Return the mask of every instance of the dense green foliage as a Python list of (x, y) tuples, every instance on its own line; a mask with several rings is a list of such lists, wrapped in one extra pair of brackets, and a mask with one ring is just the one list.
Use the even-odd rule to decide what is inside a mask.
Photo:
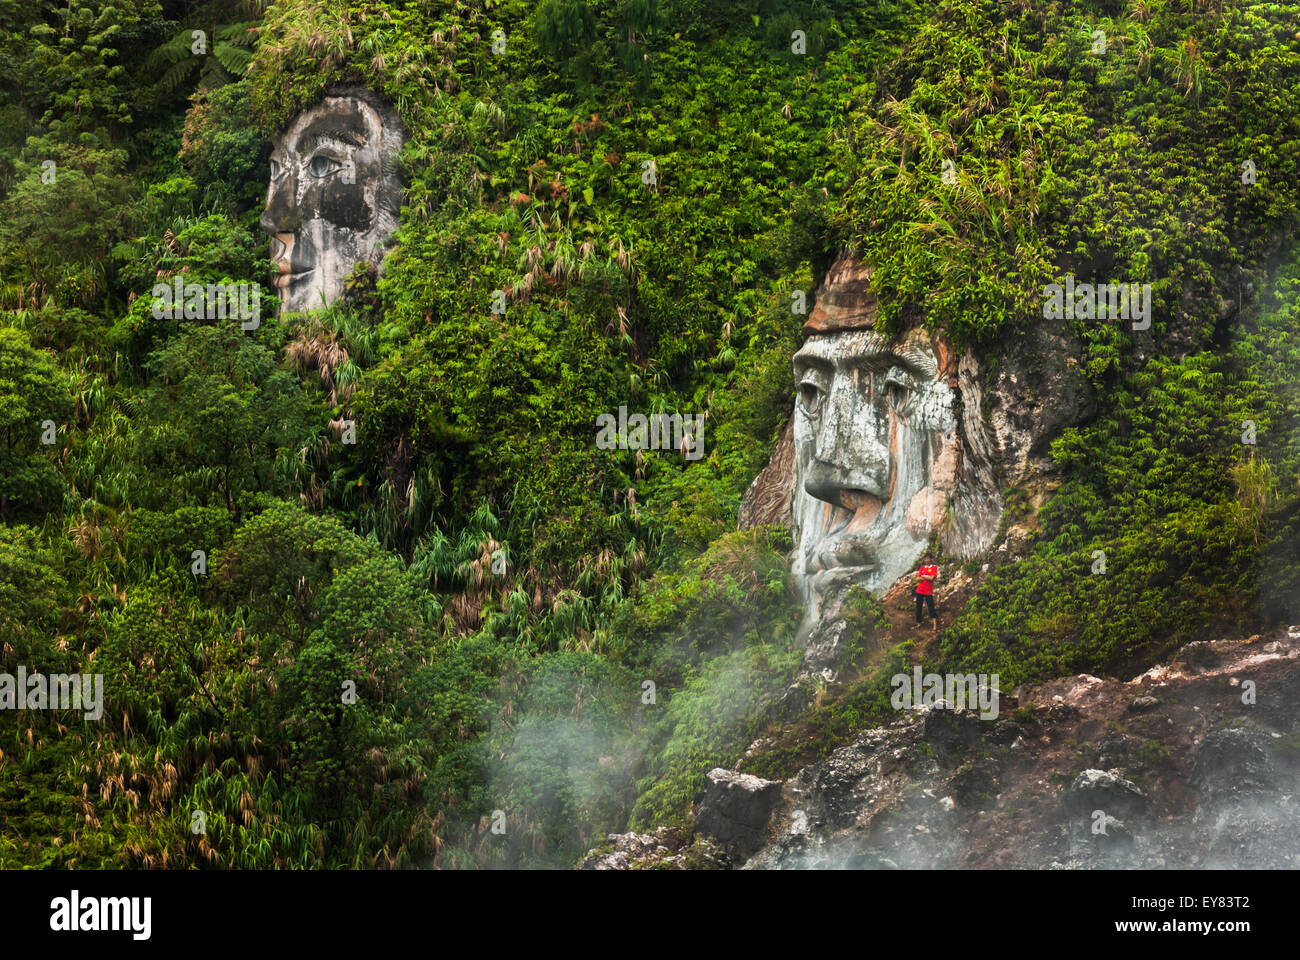
[[(0, 0), (0, 667), (105, 674), (104, 720), (69, 711), (0, 714), (0, 866), (568, 866), (606, 832), (682, 822), (710, 766), (733, 764), (765, 726), (800, 659), (784, 529), (734, 530), (740, 497), (765, 462), (793, 402), (788, 363), (800, 337), (791, 292), (812, 292), (840, 245), (856, 243), (872, 263), (887, 327), (923, 319), (977, 350), (986, 364), (1041, 313), (1041, 285), (1064, 275), (1153, 283), (1152, 330), (1095, 320), (1074, 321), (1102, 410), (1054, 444), (1063, 484), (1040, 514), (1030, 556), (996, 570), (942, 642), (947, 662), (1020, 680), (1136, 666), (1210, 626), (1300, 619), (1299, 260), (1291, 240), (1300, 224), (1300, 5), (1079, 4), (817, 0), (550, 0), (540, 3), (111, 0), (90, 8)], [(359, 267), (343, 300), (313, 315), (280, 317), (268, 292), (261, 327), (153, 317), (149, 290), (158, 279), (271, 284), (260, 219), (270, 135), (334, 84), (365, 83), (392, 103), (404, 121), (406, 204), (382, 275)], [(594, 447), (595, 419), (618, 409), (706, 415), (705, 458)], [(881, 673), (803, 720), (820, 751), (887, 712)], [(1094, 550), (1106, 550), (1108, 574), (1090, 575)], [(1108, 35), (1106, 54), (1089, 53), (1094, 28)], [(206, 30), (206, 53), (188, 53), (194, 29)], [(356, 421), (356, 445), (339, 442), (343, 420)]]
[[(1270, 617), (1297, 616), (1297, 599), (1260, 580), (1255, 558), (1261, 544), (1279, 538), (1278, 516), (1294, 503), (1297, 491), (1294, 362), (1300, 332), (1289, 311), (1290, 267), (1275, 279), (1278, 246), (1300, 227), (1295, 138), (1300, 90), (1300, 40), (1276, 7), (1258, 4), (1190, 10), (1183, 4), (1148, 4), (1119, 16), (1104, 6), (1067, 11), (1044, 7), (1008, 14), (998, 4), (973, 2), (945, 5), (877, 80), (878, 96), (858, 117), (858, 127), (872, 131), (852, 201), (857, 234), (875, 267), (887, 324), (920, 314), (996, 362), (998, 348), (1043, 314), (1042, 285), (1073, 273), (1080, 281), (1152, 284), (1151, 330), (1104, 318), (1071, 321), (1085, 348), (1081, 366), (1107, 403), (1095, 422), (1068, 430), (1052, 450), (1067, 482), (1037, 519), (1041, 529), (1031, 558), (997, 573), (944, 640), (948, 665), (999, 672), (1008, 684), (1083, 670), (1132, 668), (1174, 648), (1214, 621), (1241, 626), (1271, 603)], [(1293, 583), (1297, 570), (1279, 563), (1268, 577)], [(1257, 446), (1241, 442), (1247, 419), (1256, 426)], [(1105, 551), (1106, 574), (1092, 573), (1097, 550)], [(956, 183), (944, 183), (943, 160), (952, 160)], [(1104, 51), (1094, 51), (1096, 29), (1105, 33)]]

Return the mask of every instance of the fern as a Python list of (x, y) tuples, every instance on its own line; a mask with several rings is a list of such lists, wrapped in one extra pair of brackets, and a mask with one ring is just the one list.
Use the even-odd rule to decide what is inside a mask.
[(184, 27), (150, 56), (145, 65), (150, 71), (166, 68), (152, 89), (163, 98), (173, 97), (182, 85), (193, 82), (192, 77), (198, 72), (197, 88), (207, 90), (222, 86), (245, 74), (253, 57), (252, 48), (259, 33), (260, 21), (247, 21), (225, 25), (212, 31), (210, 45), (203, 54), (193, 52), (196, 27)]

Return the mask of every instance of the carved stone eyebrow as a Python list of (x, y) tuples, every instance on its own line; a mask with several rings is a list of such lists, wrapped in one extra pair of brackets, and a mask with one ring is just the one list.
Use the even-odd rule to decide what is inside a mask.
[(300, 144), (300, 150), (304, 145), (309, 151), (323, 145), (333, 146), (342, 149), (361, 147), (365, 145), (366, 141), (364, 137), (339, 130), (329, 130), (315, 133), (305, 133)]
[(804, 372), (809, 369), (815, 369), (822, 372), (833, 372), (834, 364), (830, 359), (816, 354), (798, 352), (792, 359), (796, 374)]
[[(837, 337), (814, 336), (809, 338), (794, 355), (793, 360), (796, 366), (802, 364), (830, 368), (839, 357), (843, 356), (843, 340)], [(853, 355), (873, 354), (885, 348), (885, 340), (876, 333), (869, 333), (864, 337), (854, 337)]]
[(914, 342), (889, 343), (882, 337), (871, 335), (860, 345), (855, 345), (847, 351), (829, 340), (809, 339), (793, 357), (793, 364), (797, 374), (810, 367), (831, 372), (838, 361), (850, 368), (877, 369), (894, 365), (902, 366), (910, 373), (924, 379), (937, 377), (938, 369), (936, 361)]
[(936, 377), (939, 371), (936, 359), (930, 354), (919, 349), (913, 341), (906, 341), (893, 354), (899, 362), (926, 377)]
[(848, 361), (849, 365), (877, 369), (882, 369), (897, 365), (905, 368), (911, 373), (921, 375), (926, 373), (925, 357), (919, 353), (911, 354), (889, 350), (885, 350), (877, 353), (859, 355), (850, 357)]

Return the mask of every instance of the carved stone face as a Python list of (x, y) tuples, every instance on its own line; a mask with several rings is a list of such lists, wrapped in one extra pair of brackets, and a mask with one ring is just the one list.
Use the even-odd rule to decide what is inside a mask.
[(345, 279), (358, 261), (381, 263), (384, 242), (396, 228), (402, 193), (397, 158), (404, 137), (394, 113), (366, 90), (352, 89), (337, 92), (299, 115), (274, 142), (271, 157), (271, 179), (261, 225), (272, 237), (271, 258), (281, 271), (275, 283), (285, 311), (315, 309), (340, 297)]
[[(738, 519), (741, 528), (789, 522), (794, 539), (791, 569), (806, 605), (805, 629), (809, 637), (825, 615), (834, 622), (849, 583), (879, 596), (910, 583), (906, 578), (934, 539), (947, 559), (972, 560), (988, 552), (1002, 532), (1003, 489), (1014, 488), (1037, 508), (1057, 485), (1049, 444), (1065, 426), (1088, 418), (1095, 408), (1087, 380), (1077, 371), (1081, 343), (1062, 324), (1033, 324), (1018, 337), (998, 344), (998, 369), (984, 372), (972, 348), (957, 355), (943, 335), (915, 327), (892, 341), (874, 330), (879, 311), (870, 268), (853, 250), (842, 250), (830, 267), (802, 330), (807, 339), (793, 359), (798, 401), (767, 465), (745, 494)], [(840, 635), (833, 630), (812, 646), (833, 651)]]
[(931, 536), (940, 529), (956, 489), (961, 447), (953, 386), (955, 370), (944, 342), (916, 329), (898, 341), (889, 341), (873, 330), (851, 329), (812, 335), (793, 358), (798, 397), (794, 417), (796, 476), (793, 505), (796, 545), (794, 572), (804, 587), (810, 615), (815, 616), (819, 598), (833, 582), (848, 579), (879, 595), (911, 567)]

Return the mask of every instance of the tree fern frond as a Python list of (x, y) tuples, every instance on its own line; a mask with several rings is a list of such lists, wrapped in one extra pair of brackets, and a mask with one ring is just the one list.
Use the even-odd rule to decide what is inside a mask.
[(215, 39), (241, 47), (251, 47), (255, 42), (261, 31), (261, 21), (244, 21), (223, 26), (215, 31)]
[(165, 94), (171, 94), (189, 78), (199, 63), (199, 58), (182, 59), (174, 63), (159, 79), (155, 85), (155, 89)]
[(225, 42), (220, 42), (213, 48), (213, 55), (227, 72), (236, 76), (243, 76), (252, 58), (251, 52), (244, 50)]
[(160, 69), (164, 66), (174, 64), (186, 58), (196, 56), (191, 52), (192, 42), (192, 32), (189, 28), (181, 31), (154, 50), (146, 59), (145, 64), (148, 69)]

